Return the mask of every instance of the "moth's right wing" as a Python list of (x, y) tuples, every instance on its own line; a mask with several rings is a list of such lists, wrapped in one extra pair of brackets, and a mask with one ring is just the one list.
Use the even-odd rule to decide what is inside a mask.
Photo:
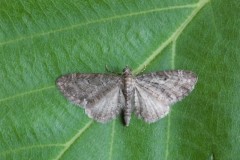
[(100, 122), (105, 122), (109, 120), (113, 119), (119, 114), (122, 109), (124, 105), (124, 97), (122, 91), (122, 81), (121, 77), (113, 75), (105, 74), (81, 74), (75, 73), (77, 74), (73, 74), (65, 75), (59, 78), (56, 82), (60, 90), (64, 95), (68, 99), (72, 102), (84, 108), (86, 113), (89, 117), (94, 119)]
[(154, 122), (159, 119), (165, 116), (170, 110), (169, 106), (178, 101), (179, 101), (189, 94), (194, 88), (197, 81), (197, 75), (190, 71), (178, 70), (168, 71), (158, 72), (140, 75), (136, 77), (135, 84), (134, 100), (135, 102), (135, 114), (139, 117), (143, 118), (147, 122)]

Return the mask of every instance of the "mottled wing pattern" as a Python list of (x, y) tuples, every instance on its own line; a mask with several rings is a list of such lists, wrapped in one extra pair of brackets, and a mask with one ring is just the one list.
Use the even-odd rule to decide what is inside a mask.
[(169, 111), (169, 106), (178, 101), (179, 101), (189, 94), (194, 88), (197, 81), (197, 76), (193, 72), (189, 71), (177, 70), (172, 71), (167, 71), (150, 73), (137, 76), (135, 80), (134, 102), (135, 108), (135, 113), (138, 117), (142, 117), (146, 122), (154, 122), (159, 119), (165, 116)]
[(113, 75), (105, 74), (77, 74), (73, 74), (65, 75), (61, 77), (57, 80), (57, 84), (61, 91), (64, 95), (66, 97), (72, 102), (84, 108), (86, 113), (89, 117), (101, 122), (105, 122), (114, 118), (119, 114), (124, 104), (124, 97), (122, 91), (122, 84), (121, 77)]

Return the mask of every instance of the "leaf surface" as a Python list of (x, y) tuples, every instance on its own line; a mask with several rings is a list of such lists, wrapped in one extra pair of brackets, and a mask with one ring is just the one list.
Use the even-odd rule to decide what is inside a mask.
[[(0, 159), (135, 159), (235, 159), (239, 158), (238, 150), (240, 143), (239, 133), (240, 111), (239, 107), (240, 101), (238, 97), (240, 93), (239, 59), (240, 33), (239, 9), (240, 5), (239, 1), (209, 0), (163, 0), (139, 1), (135, 0), (125, 1), (86, 1), (63, 0), (55, 1), (6, 1), (0, 0), (0, 113)], [(113, 72), (120, 72), (128, 64), (136, 75), (146, 67), (145, 72), (158, 71), (168, 69), (179, 69), (192, 70), (200, 77), (195, 89), (192, 94), (182, 101), (174, 105), (171, 112), (168, 116), (153, 124), (147, 124), (133, 116), (129, 128), (123, 125), (120, 118), (105, 124), (94, 122), (85, 115), (84, 110), (77, 107), (67, 101), (60, 93), (54, 83), (59, 76), (69, 73), (79, 72), (84, 73), (104, 73), (106, 64)]]

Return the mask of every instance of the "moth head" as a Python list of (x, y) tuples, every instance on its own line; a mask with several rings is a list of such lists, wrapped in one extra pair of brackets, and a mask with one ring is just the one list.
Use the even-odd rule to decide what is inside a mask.
[(131, 70), (127, 65), (123, 70), (123, 74), (127, 75), (131, 75), (132, 73), (131, 74)]

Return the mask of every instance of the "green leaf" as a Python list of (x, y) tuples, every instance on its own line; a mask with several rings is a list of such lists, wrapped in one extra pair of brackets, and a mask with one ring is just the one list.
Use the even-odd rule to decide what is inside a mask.
[[(150, 0), (126, 0), (84, 1), (70, 0), (66, 1), (62, 0), (54, 1), (41, 0), (9, 1), (0, 0), (0, 77), (1, 81), (0, 90), (0, 159), (128, 159), (226, 159), (239, 159), (240, 131), (239, 84), (240, 52), (239, 11), (240, 1), (208, 0)], [(169, 69), (180, 69), (191, 70), (198, 74), (199, 80), (195, 89), (192, 94), (182, 101), (174, 105), (170, 114), (156, 123), (147, 124), (133, 116), (129, 128), (123, 125), (120, 118), (105, 124), (94, 122), (85, 115), (83, 110), (68, 102), (60, 93), (55, 85), (56, 79), (62, 75), (75, 72), (90, 73), (105, 73), (105, 65), (115, 72), (119, 72), (127, 65), (131, 66), (135, 74), (139, 73), (147, 66), (144, 72), (148, 72)]]

